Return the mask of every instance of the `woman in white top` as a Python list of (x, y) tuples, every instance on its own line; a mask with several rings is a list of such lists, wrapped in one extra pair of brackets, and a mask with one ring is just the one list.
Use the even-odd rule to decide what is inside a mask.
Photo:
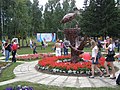
[(55, 42), (56, 51), (55, 49), (56, 56), (61, 56), (61, 44), (58, 39), (56, 43)]
[(30, 40), (30, 46), (31, 50), (33, 47), (33, 43), (31, 39)]
[(91, 68), (92, 72), (91, 70), (92, 76), (91, 74), (90, 78), (94, 78), (94, 72), (96, 68), (100, 73), (100, 77), (104, 76), (103, 75), (103, 72), (97, 67), (98, 63), (99, 65), (97, 55), (98, 51), (98, 47), (95, 41), (91, 43), (92, 45), (92, 63)]
[[(104, 65), (106, 70), (106, 74), (105, 77), (110, 77), (110, 79), (116, 79), (115, 74), (115, 70), (113, 62), (115, 61), (114, 56), (115, 55), (109, 55), (107, 54), (106, 60)], [(110, 42), (108, 46), (109, 47), (105, 47), (106, 51), (107, 49), (109, 53), (109, 51), (114, 51), (115, 46), (113, 44), (111, 39)], [(109, 70), (107, 65), (108, 63), (109, 62), (112, 69), (112, 72), (113, 76), (111, 78), (110, 75)]]

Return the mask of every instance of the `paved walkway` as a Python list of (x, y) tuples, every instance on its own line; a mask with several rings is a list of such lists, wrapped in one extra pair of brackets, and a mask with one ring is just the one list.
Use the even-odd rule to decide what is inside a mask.
[[(35, 83), (49, 85), (53, 85), (63, 87), (74, 87), (78, 88), (83, 87), (115, 87), (117, 86), (115, 82), (115, 80), (112, 80), (108, 78), (102, 77), (96, 77), (93, 79), (92, 79), (88, 77), (72, 76), (67, 76), (55, 75), (42, 73), (35, 70), (35, 66), (38, 62), (39, 61), (35, 61), (31, 62), (25, 62), (22, 64), (17, 66), (14, 70), (15, 71), (13, 71), (16, 76), (14, 79), (2, 82), (0, 82), (0, 86), (19, 81), (27, 81)], [(117, 77), (120, 72), (120, 63), (118, 62), (113, 63), (119, 68), (119, 71), (116, 72), (116, 75)]]

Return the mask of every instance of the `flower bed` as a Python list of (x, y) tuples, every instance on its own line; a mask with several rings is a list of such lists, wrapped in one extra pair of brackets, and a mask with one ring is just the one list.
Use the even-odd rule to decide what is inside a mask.
[(4, 90), (34, 90), (33, 87), (29, 86), (25, 86), (17, 85), (19, 86), (11, 87), (12, 86), (6, 87), (6, 89)]
[[(90, 58), (91, 58), (90, 54), (86, 53), (81, 56), (83, 60), (83, 61), (81, 60), (77, 63), (71, 63), (70, 60), (71, 56), (70, 55), (66, 56), (62, 56), (56, 57), (57, 56), (48, 57), (44, 58), (38, 62), (37, 68), (40, 70), (46, 70), (50, 72), (56, 73), (60, 73), (75, 74), (90, 74), (91, 66), (91, 62)], [(103, 65), (104, 67), (105, 58), (103, 57), (102, 56), (99, 60), (99, 62), (98, 67), (99, 67), (103, 70), (104, 70)]]
[(40, 54), (31, 54), (19, 56), (16, 57), (17, 60), (26, 60), (24, 61), (29, 60), (34, 60), (47, 57), (54, 56), (51, 54), (44, 54), (38, 53)]

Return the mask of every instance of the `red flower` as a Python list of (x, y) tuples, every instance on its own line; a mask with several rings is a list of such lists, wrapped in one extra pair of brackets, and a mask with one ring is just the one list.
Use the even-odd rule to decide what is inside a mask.
[[(69, 55), (67, 56), (61, 56), (55, 57), (57, 56), (48, 57), (44, 58), (37, 63), (41, 66), (45, 66), (43, 67), (48, 66), (53, 68), (57, 68), (67, 70), (77, 70), (81, 68), (82, 70), (82, 68), (91, 69), (91, 62), (80, 62), (76, 63), (66, 62), (56, 62), (61, 59), (69, 58), (72, 56)], [(103, 57), (101, 57), (99, 61), (100, 63), (100, 65), (98, 65), (99, 67), (104, 66), (105, 58)], [(90, 56), (89, 58), (91, 58)]]

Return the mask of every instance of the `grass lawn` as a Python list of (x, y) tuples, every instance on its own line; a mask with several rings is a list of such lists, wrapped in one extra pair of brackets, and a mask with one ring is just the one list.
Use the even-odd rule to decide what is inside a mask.
[[(33, 54), (33, 50), (31, 49), (29, 48), (31, 47), (24, 47), (19, 49), (18, 49), (17, 53), (20, 54)], [(52, 46), (50, 45), (44, 49), (41, 49), (41, 46), (37, 46), (36, 52), (37, 51), (38, 53), (42, 53), (55, 52), (52, 50)]]
[[(36, 52), (37, 51), (39, 53), (53, 53), (55, 51), (52, 50), (52, 46), (50, 44), (47, 48), (46, 46), (46, 49), (41, 49), (41, 46), (37, 46)], [(25, 47), (18, 49), (17, 53), (20, 55), (23, 54), (33, 54), (33, 50), (31, 49), (29, 48), (31, 47)], [(84, 48), (84, 52), (91, 52), (91, 49), (89, 48)], [(70, 48), (69, 51), (70, 53)]]
[[(49, 44), (51, 45), (47, 45), (49, 46), (45, 48), (47, 49), (41, 49), (41, 45), (37, 46), (36, 52), (37, 51), (39, 53), (53, 53), (54, 51), (52, 49), (53, 44)], [(29, 48), (31, 47), (21, 47), (21, 48), (17, 50), (17, 54), (21, 55), (22, 54), (33, 54), (33, 50), (31, 49)], [(89, 48), (84, 48), (84, 52), (91, 52), (91, 49)], [(2, 56), (1, 52), (0, 54), (0, 58)], [(70, 48), (69, 51), (70, 53)]]
[(5, 90), (6, 87), (11, 87), (9, 86), (16, 87), (17, 85), (26, 86), (33, 87), (34, 89), (35, 90), (120, 90), (120, 86), (119, 86), (115, 88), (106, 88), (108, 87), (100, 88), (74, 88), (64, 87), (50, 86), (46, 85), (36, 84), (28, 82), (16, 82), (8, 85), (0, 86), (0, 90)]
[[(13, 72), (14, 68), (18, 65), (21, 64), (17, 62), (12, 64), (4, 70), (3, 70), (1, 75), (0, 73), (0, 82), (3, 81), (9, 80), (15, 78), (15, 76)], [(1, 89), (0, 88), (0, 90), (1, 90)]]

